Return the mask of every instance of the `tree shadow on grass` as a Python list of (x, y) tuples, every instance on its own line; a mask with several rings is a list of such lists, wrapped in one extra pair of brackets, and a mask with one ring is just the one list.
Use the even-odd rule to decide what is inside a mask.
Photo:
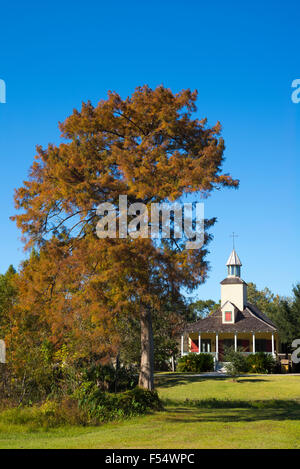
[[(188, 376), (180, 375), (169, 375), (167, 376), (157, 376), (155, 379), (155, 383), (157, 387), (164, 388), (171, 388), (175, 386), (181, 385), (185, 385), (193, 383), (198, 383), (210, 380), (219, 381), (223, 381), (227, 380), (229, 381), (233, 381), (232, 377), (225, 375), (215, 376), (206, 376), (208, 375), (202, 376), (200, 375), (196, 376), (186, 375)], [(236, 378), (236, 383), (248, 383), (267, 382), (268, 380), (261, 378), (246, 378), (241, 376)]]
[(270, 400), (248, 401), (234, 400), (204, 399), (206, 400), (192, 401), (186, 400), (179, 405), (179, 402), (173, 402), (173, 408), (170, 399), (167, 403), (168, 407), (165, 411), (170, 415), (165, 418), (173, 422), (184, 423), (207, 422), (252, 422), (262, 420), (275, 420), (279, 421), (290, 420), (300, 420), (300, 402), (293, 400)]
[(228, 376), (204, 376), (202, 377), (201, 375), (197, 376), (172, 375), (170, 376), (166, 376), (156, 377), (155, 382), (157, 387), (165, 388), (169, 388), (180, 385), (186, 385), (192, 383), (197, 383), (209, 380), (225, 381), (224, 380), (228, 379)]

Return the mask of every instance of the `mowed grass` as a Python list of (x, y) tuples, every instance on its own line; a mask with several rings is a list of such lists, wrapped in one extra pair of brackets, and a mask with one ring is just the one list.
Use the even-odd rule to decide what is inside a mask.
[(157, 375), (158, 392), (165, 403), (165, 410), (125, 421), (106, 424), (96, 427), (65, 427), (48, 430), (32, 428), (30, 424), (18, 425), (9, 425), (0, 421), (0, 448), (151, 448), (155, 449), (172, 448), (192, 449), (197, 448), (300, 448), (300, 376), (274, 376), (249, 376), (240, 378), (237, 383), (228, 378), (206, 378), (171, 374), (167, 376)]
[(239, 400), (251, 400), (294, 399), (300, 399), (300, 375), (250, 375), (238, 378), (237, 382), (233, 382), (231, 378), (215, 377), (210, 378), (198, 376), (190, 376), (182, 374), (172, 374), (166, 375), (162, 374), (157, 376), (157, 381), (159, 394), (162, 399), (177, 399), (181, 400), (188, 399), (210, 399), (208, 398)]

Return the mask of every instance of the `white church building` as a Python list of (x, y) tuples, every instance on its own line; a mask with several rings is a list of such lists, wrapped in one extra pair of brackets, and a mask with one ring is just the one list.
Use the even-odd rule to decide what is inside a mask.
[(230, 346), (235, 348), (235, 350), (242, 348), (245, 354), (258, 352), (259, 351), (270, 353), (275, 357), (279, 346), (277, 329), (274, 323), (262, 312), (255, 306), (247, 302), (247, 285), (245, 281), (241, 279), (241, 268), (242, 264), (234, 248), (226, 263), (228, 272), (227, 276), (221, 283), (221, 302), (220, 306), (217, 310), (210, 313), (206, 318), (200, 319), (193, 323), (189, 323), (185, 328), (181, 336), (181, 356), (191, 352), (200, 353), (209, 353), (213, 355), (216, 362), (223, 361), (224, 348)]

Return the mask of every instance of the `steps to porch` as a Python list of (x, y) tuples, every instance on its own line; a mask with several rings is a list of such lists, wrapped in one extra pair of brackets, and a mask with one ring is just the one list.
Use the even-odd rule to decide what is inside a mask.
[(229, 362), (224, 362), (218, 361), (216, 362), (215, 363), (215, 371), (220, 374), (227, 374), (226, 368), (226, 364)]

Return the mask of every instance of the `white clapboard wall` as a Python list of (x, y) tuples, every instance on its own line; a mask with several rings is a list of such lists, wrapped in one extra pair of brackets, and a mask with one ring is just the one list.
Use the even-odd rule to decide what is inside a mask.
[(0, 363), (5, 363), (5, 344), (4, 340), (0, 340)]

